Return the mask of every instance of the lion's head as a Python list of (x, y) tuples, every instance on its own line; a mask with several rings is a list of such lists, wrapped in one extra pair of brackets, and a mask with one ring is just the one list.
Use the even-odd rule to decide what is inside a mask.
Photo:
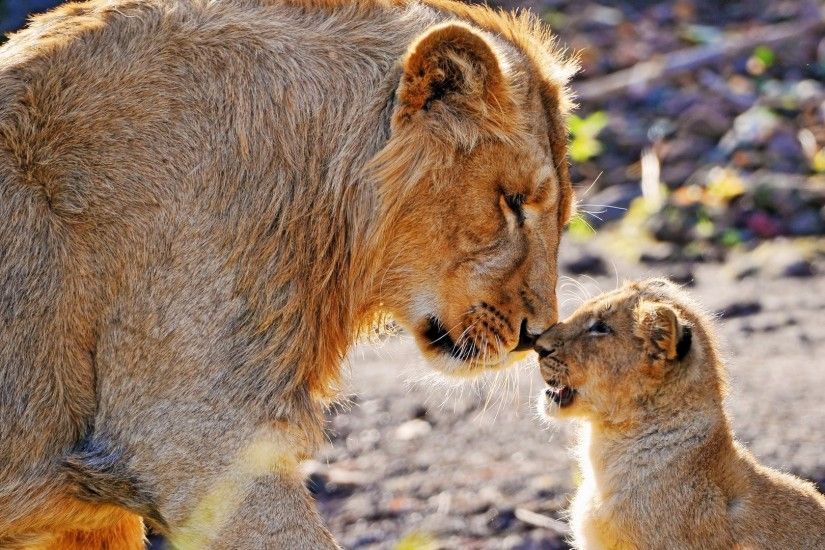
[[(381, 296), (382, 306), (414, 335), (420, 348), (435, 367), (450, 374), (468, 374), (505, 365), (529, 347), (534, 338), (558, 319), (555, 296), (557, 252), (561, 231), (569, 216), (572, 193), (566, 166), (565, 85), (571, 65), (555, 52), (546, 36), (528, 19), (508, 19), (497, 14), (501, 21), (487, 20), (487, 26), (500, 25), (499, 37), (466, 23), (448, 22), (431, 28), (412, 43), (402, 61), (403, 74), (396, 93), (390, 141), (370, 164), (378, 178), (384, 224), (388, 225), (382, 289), (393, 288)], [(478, 12), (493, 17), (490, 10)]]

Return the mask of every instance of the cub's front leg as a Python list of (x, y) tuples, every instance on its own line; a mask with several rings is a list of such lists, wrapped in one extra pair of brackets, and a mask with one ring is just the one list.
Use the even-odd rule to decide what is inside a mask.
[(575, 548), (582, 550), (636, 550), (637, 546), (624, 539), (618, 531), (611, 523), (609, 518), (611, 514), (603, 508), (603, 504), (597, 494), (592, 477), (586, 476), (571, 504), (571, 526), (573, 533), (573, 544)]

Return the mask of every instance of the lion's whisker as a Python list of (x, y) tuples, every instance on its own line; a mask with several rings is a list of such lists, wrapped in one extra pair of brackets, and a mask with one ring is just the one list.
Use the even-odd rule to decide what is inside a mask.
[(569, 289), (575, 293), (583, 302), (590, 298), (585, 289), (581, 288), (581, 284), (576, 281), (572, 281), (566, 282), (562, 282), (558, 289), (562, 290)]
[[(586, 197), (591, 190), (599, 180), (603, 173), (603, 171), (602, 171), (594, 178), (593, 182), (579, 195), (583, 198)], [(576, 204), (576, 208), (578, 209), (578, 204)]]
[(572, 283), (581, 289), (586, 297), (586, 299), (591, 299), (592, 295), (586, 287), (579, 281), (571, 277), (567, 276), (563, 276), (559, 279), (564, 279)]

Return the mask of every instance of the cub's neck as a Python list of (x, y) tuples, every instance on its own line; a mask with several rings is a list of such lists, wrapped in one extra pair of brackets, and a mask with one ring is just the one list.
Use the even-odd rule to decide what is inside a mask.
[(659, 411), (656, 415), (643, 417), (631, 425), (614, 426), (607, 423), (587, 422), (582, 433), (580, 459), (583, 473), (602, 496), (607, 497), (626, 491), (653, 490), (665, 483), (679, 471), (702, 471), (702, 466), (692, 464), (710, 459), (718, 463), (724, 461), (726, 455), (732, 454), (733, 444), (728, 419), (720, 403), (705, 402), (692, 407), (669, 411)]

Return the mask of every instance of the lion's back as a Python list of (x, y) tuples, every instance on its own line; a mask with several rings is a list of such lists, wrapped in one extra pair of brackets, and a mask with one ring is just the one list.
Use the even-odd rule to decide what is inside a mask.
[(48, 476), (56, 455), (66, 452), (90, 425), (95, 409), (94, 339), (107, 304), (142, 258), (133, 252), (150, 248), (156, 226), (148, 220), (164, 218), (160, 213), (188, 193), (185, 176), (210, 152), (206, 146), (221, 129), (209, 128), (194, 102), (197, 93), (209, 95), (209, 85), (194, 86), (196, 79), (211, 80), (192, 66), (196, 43), (185, 38), (186, 29), (199, 26), (202, 14), (189, 3), (123, 1), (70, 4), (36, 18), (28, 28), (14, 35), (0, 50), (0, 375), (0, 474), (0, 526), (37, 503), (30, 493), (23, 494), (18, 487), (35, 488)]
[[(242, 213), (244, 222), (262, 214), (242, 210), (266, 206), (275, 186), (294, 186), (287, 194), (306, 193), (308, 202), (325, 188), (334, 172), (324, 160), (353, 141), (378, 147), (386, 125), (375, 120), (393, 87), (379, 98), (374, 88), (384, 84), (410, 37), (427, 19), (399, 21), (388, 14), (368, 25), (360, 14), (308, 14), (296, 7), (234, 0), (207, 3), (182, 0), (122, 0), (70, 4), (38, 17), (0, 49), (0, 256), (0, 440), (9, 443), (0, 450), (0, 518), (14, 487), (26, 475), (46, 475), (43, 469), (81, 437), (95, 416), (95, 380), (108, 374), (95, 361), (95, 347), (103, 319), (121, 288), (155, 260), (152, 250), (170, 250), (175, 227)], [(343, 180), (373, 153), (361, 146), (358, 159), (338, 159)], [(209, 239), (205, 225), (190, 231)], [(370, 105), (361, 106), (357, 99), (374, 96)]]

